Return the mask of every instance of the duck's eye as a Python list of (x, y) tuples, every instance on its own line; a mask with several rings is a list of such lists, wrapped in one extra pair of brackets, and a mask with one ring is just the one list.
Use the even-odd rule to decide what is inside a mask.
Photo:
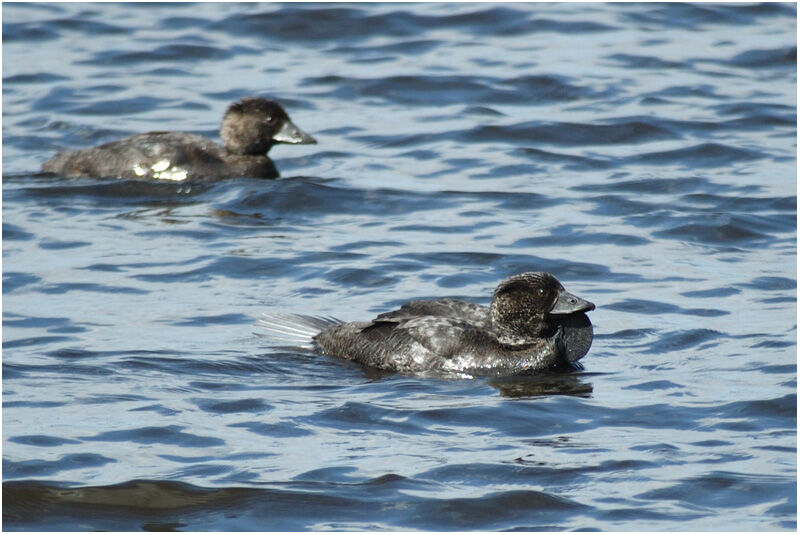
[(539, 294), (537, 295), (544, 296), (545, 294), (545, 289), (543, 288), (538, 288), (537, 293)]

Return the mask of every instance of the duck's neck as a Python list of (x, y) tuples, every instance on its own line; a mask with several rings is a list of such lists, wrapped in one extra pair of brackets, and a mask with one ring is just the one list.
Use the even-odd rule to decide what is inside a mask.
[(525, 348), (540, 341), (545, 336), (537, 336), (533, 334), (522, 333), (508, 325), (492, 321), (492, 331), (500, 344), (509, 349), (516, 350)]
[(529, 316), (523, 317), (505, 314), (500, 314), (496, 307), (491, 307), (490, 320), (491, 329), (500, 344), (513, 348), (523, 348), (535, 343), (541, 339), (550, 337), (554, 334), (555, 330), (545, 319), (538, 320)]

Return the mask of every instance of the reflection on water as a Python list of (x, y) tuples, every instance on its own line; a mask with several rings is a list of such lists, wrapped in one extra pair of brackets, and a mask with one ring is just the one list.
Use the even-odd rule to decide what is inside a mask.
[(591, 383), (582, 380), (581, 375), (561, 373), (548, 373), (542, 375), (522, 377), (499, 378), (490, 380), (489, 384), (498, 389), (502, 396), (512, 398), (520, 398), (555, 395), (566, 395), (590, 398), (593, 389)]

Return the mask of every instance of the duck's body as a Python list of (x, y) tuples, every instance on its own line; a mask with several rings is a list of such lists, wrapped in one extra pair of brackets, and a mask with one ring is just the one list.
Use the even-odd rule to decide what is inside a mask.
[(59, 153), (43, 164), (41, 171), (72, 178), (79, 177), (101, 178), (210, 181), (236, 177), (275, 178), (279, 174), (273, 162), (266, 154), (274, 143), (315, 143), (314, 139), (301, 131), (290, 121), (287, 114), (277, 103), (261, 98), (245, 98), (231, 105), (224, 116), (221, 131), (224, 147), (202, 136), (178, 132), (150, 132), (107, 143), (96, 147)]
[[(555, 277), (546, 273), (524, 273), (506, 279), (497, 287), (489, 307), (451, 299), (408, 302), (397, 310), (379, 315), (370, 322), (353, 322), (325, 325), (313, 338), (314, 346), (324, 354), (355, 361), (373, 367), (402, 372), (451, 372), (475, 375), (506, 375), (532, 373), (576, 362), (588, 352), (592, 339), (592, 326), (584, 312), (594, 310), (594, 305), (565, 291)], [(262, 320), (261, 324), (277, 333), (276, 323)], [(284, 322), (283, 334), (291, 333)]]
[(371, 322), (350, 322), (334, 326), (320, 333), (313, 339), (324, 354), (356, 361), (369, 366), (401, 372), (451, 372), (478, 375), (492, 374), (505, 375), (517, 374), (554, 367), (567, 361), (562, 359), (557, 337), (541, 338), (519, 347), (503, 345), (487, 330), (457, 319), (432, 316), (421, 316), (385, 321), (377, 318)]
[(245, 156), (229, 154), (227, 150), (205, 137), (177, 132), (150, 132), (115, 141), (96, 147), (61, 153), (46, 162), (41, 171), (72, 178), (81, 177), (131, 179), (148, 179), (182, 181), (186, 180), (205, 181), (236, 177), (273, 178), (278, 177), (278, 172), (271, 159), (265, 156)]

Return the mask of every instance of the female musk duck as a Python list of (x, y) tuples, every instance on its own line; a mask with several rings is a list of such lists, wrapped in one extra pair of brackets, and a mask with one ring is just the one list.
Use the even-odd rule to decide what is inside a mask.
[(91, 148), (59, 153), (42, 165), (42, 172), (73, 178), (77, 177), (187, 181), (211, 181), (234, 177), (275, 178), (279, 175), (272, 161), (266, 155), (272, 146), (278, 143), (301, 144), (313, 144), (317, 141), (294, 125), (280, 105), (273, 101), (258, 97), (246, 97), (230, 105), (223, 118), (220, 133), (224, 147), (205, 137), (179, 132), (151, 132), (137, 135)]

